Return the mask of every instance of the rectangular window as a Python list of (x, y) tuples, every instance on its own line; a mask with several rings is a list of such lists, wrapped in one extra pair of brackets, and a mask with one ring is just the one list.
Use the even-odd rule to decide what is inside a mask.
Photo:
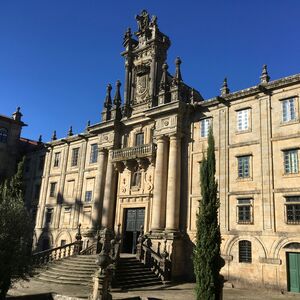
[(208, 136), (209, 130), (211, 123), (211, 119), (209, 118), (205, 119), (204, 119), (200, 121), (200, 128), (201, 136), (202, 138), (206, 138)]
[(96, 163), (98, 158), (98, 144), (92, 144), (91, 147), (90, 159), (90, 163)]
[(85, 194), (85, 202), (91, 202), (92, 200), (92, 191), (86, 191)]
[(136, 146), (139, 146), (144, 144), (144, 133), (140, 133), (136, 134)]
[(56, 152), (58, 153), (54, 153), (54, 162), (53, 166), (55, 167), (59, 167), (60, 161), (60, 152)]
[(50, 197), (55, 197), (56, 191), (56, 187), (57, 183), (55, 182), (51, 182), (50, 185)]
[(287, 197), (286, 198), (286, 204), (285, 202), (286, 210), (286, 223), (289, 224), (300, 224), (300, 196), (289, 196)]
[(47, 208), (46, 210), (45, 223), (47, 224), (51, 224), (52, 220), (53, 210), (53, 208)]
[(298, 150), (294, 149), (295, 150), (290, 150), (284, 151), (284, 170), (285, 174), (294, 174), (299, 172), (298, 163)]
[(295, 98), (291, 98), (282, 101), (282, 121), (285, 122), (289, 122), (295, 120), (296, 120), (296, 113), (295, 102)]
[(238, 178), (246, 178), (250, 177), (250, 156), (241, 156), (237, 158), (238, 160)]
[(76, 166), (78, 165), (79, 149), (80, 148), (73, 148), (72, 151), (71, 167), (72, 166)]
[(43, 170), (44, 166), (45, 159), (45, 155), (43, 155), (39, 157), (39, 161), (38, 170), (41, 171)]
[(237, 131), (244, 131), (249, 129), (249, 109), (243, 109), (245, 110), (241, 110), (237, 111)]
[(238, 224), (251, 224), (253, 220), (252, 215), (252, 199), (250, 198), (247, 198), (243, 199), (238, 199), (237, 202), (237, 218)]

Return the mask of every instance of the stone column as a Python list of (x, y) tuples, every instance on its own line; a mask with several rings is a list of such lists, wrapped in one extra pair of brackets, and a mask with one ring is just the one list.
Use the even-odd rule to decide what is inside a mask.
[(152, 211), (152, 216), (151, 229), (155, 231), (164, 229), (166, 208), (165, 205), (166, 188), (167, 172), (166, 168), (167, 156), (167, 139), (163, 136), (157, 137), (157, 149), (156, 162), (154, 182), (153, 200)]
[(92, 214), (92, 227), (95, 231), (97, 228), (99, 224), (100, 226), (101, 206), (102, 208), (101, 201), (103, 199), (105, 174), (107, 161), (107, 151), (104, 149), (99, 149), (98, 160), (98, 174), (97, 179), (94, 196), (94, 202)]
[(171, 231), (177, 231), (179, 228), (179, 219), (180, 197), (180, 182), (181, 148), (181, 139), (176, 135), (171, 135), (170, 138), (169, 156), (168, 175), (167, 197), (166, 212), (166, 230)]
[(113, 229), (113, 219), (115, 200), (114, 202), (115, 196), (115, 170), (113, 162), (111, 160), (112, 154), (112, 150), (110, 150), (108, 159), (106, 177), (104, 191), (103, 203), (102, 214), (102, 228), (106, 228)]

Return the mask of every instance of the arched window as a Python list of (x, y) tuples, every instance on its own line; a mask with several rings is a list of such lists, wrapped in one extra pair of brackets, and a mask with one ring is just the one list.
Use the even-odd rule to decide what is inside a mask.
[(0, 128), (0, 143), (7, 143), (8, 135), (8, 130), (5, 128)]
[(138, 172), (134, 172), (132, 175), (131, 184), (132, 187), (140, 187), (141, 179), (141, 172), (137, 171)]
[(239, 262), (247, 263), (251, 263), (252, 261), (252, 255), (251, 242), (246, 240), (241, 240), (243, 241), (239, 241)]

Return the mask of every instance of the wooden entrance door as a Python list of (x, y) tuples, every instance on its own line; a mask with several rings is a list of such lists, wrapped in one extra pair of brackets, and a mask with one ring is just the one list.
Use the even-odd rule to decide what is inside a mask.
[(144, 226), (145, 209), (143, 208), (130, 208), (125, 210), (125, 218), (124, 223), (125, 225), (123, 235), (123, 252), (128, 253), (136, 253), (136, 249), (137, 239), (140, 233), (140, 230), (141, 226)]
[(300, 253), (292, 252), (287, 252), (287, 259), (288, 279), (288, 290), (292, 292), (300, 292)]

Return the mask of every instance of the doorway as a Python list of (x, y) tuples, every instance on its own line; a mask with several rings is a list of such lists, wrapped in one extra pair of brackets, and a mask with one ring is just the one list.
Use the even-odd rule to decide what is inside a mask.
[(300, 253), (294, 252), (288, 252), (286, 253), (287, 259), (287, 265), (288, 285), (288, 291), (295, 292), (300, 292)]
[(125, 224), (123, 234), (123, 247), (122, 251), (125, 253), (136, 253), (136, 246), (138, 237), (140, 233), (140, 230), (141, 226), (144, 226), (145, 210), (145, 208), (128, 208), (130, 209), (125, 209), (124, 218), (124, 223), (122, 224)]

